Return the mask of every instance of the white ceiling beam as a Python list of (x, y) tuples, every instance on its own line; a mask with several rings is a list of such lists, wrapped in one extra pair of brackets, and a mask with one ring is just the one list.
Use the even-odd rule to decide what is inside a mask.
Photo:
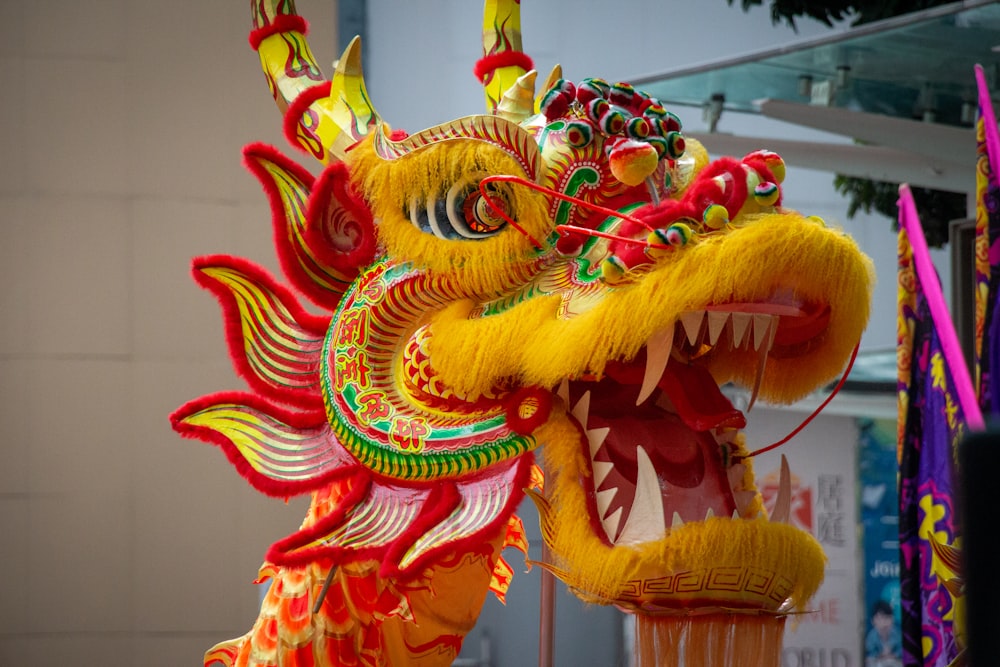
[(839, 108), (765, 99), (758, 103), (761, 114), (767, 117), (845, 136), (868, 143), (953, 162), (975, 161), (976, 144), (974, 130), (970, 129)]
[(841, 144), (739, 136), (721, 133), (685, 132), (685, 136), (691, 137), (702, 143), (711, 154), (740, 157), (756, 150), (767, 149), (779, 154), (788, 164), (861, 178), (900, 183), (905, 182), (915, 186), (958, 192), (970, 192), (975, 186), (975, 152), (971, 154), (966, 163), (953, 162), (886, 147), (851, 144)]

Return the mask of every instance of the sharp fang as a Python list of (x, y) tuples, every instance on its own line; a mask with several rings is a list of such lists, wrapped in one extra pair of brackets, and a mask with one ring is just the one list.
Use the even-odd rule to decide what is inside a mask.
[(571, 413), (575, 420), (586, 430), (587, 422), (589, 415), (589, 406), (591, 395), (590, 391), (586, 391), (581, 397), (577, 404), (572, 408)]
[(728, 469), (727, 474), (728, 479), (731, 489), (742, 489), (742, 483), (746, 470), (745, 464), (735, 464)]
[(596, 456), (597, 452), (610, 431), (610, 427), (602, 427), (602, 428), (587, 430), (586, 435), (588, 439), (590, 453), (592, 461)]
[(790, 469), (786, 457), (782, 455), (781, 460), (778, 492), (774, 509), (771, 515), (771, 522), (778, 523), (788, 523), (790, 510), (791, 496)]
[(733, 494), (736, 505), (736, 509), (740, 512), (741, 515), (745, 513), (750, 505), (754, 500), (756, 496), (755, 492), (747, 491), (737, 491)]
[(678, 528), (684, 525), (684, 521), (678, 512), (674, 511), (673, 513), (671, 527), (673, 529)]
[(601, 523), (609, 540), (613, 542), (615, 534), (616, 536), (623, 511), (621, 507), (618, 507), (610, 516), (601, 519)]
[[(769, 342), (773, 341), (773, 336), (772, 329), (777, 327), (777, 317), (765, 314), (754, 314), (753, 317), (754, 324), (753, 328), (754, 342), (754, 350), (761, 350), (762, 344), (765, 340)], [(770, 349), (768, 346), (763, 349)]]
[(709, 311), (707, 314), (708, 323), (709, 343), (714, 346), (717, 342), (721, 334), (725, 328), (730, 318), (730, 313), (719, 311)]
[(738, 510), (734, 509), (732, 514), (731, 519), (736, 520), (740, 519), (740, 516)]
[(709, 507), (706, 512), (705, 518), (703, 519), (708, 520), (714, 518), (714, 513), (713, 508)]
[(626, 524), (616, 544), (633, 544), (656, 540), (663, 537), (665, 522), (662, 497), (657, 475), (645, 450), (641, 446), (636, 448), (637, 468), (637, 480), (633, 504)]
[(690, 311), (681, 314), (680, 318), (689, 342), (692, 346), (697, 343), (701, 330), (705, 314), (705, 311)]
[(757, 399), (762, 382), (768, 356), (768, 348), (761, 347), (758, 351), (757, 371), (752, 390), (745, 412), (749, 413), (752, 409)]
[(567, 379), (563, 379), (560, 384), (557, 391), (557, 396), (563, 400), (564, 404), (568, 406), (570, 401), (569, 396), (569, 382)]
[(753, 318), (749, 313), (736, 313), (731, 314), (731, 319), (733, 323), (733, 329), (732, 346), (735, 348), (741, 347), (750, 325)]
[(659, 382), (667, 365), (672, 349), (674, 330), (674, 325), (672, 324), (653, 335), (647, 343), (646, 348), (647, 353), (645, 371), (641, 388), (636, 402), (637, 406), (642, 404), (651, 394)]
[[(609, 462), (594, 462), (592, 462), (593, 478), (593, 484), (595, 489), (599, 488), (608, 474), (615, 466)], [(602, 511), (607, 509), (607, 502), (604, 507), (600, 508)], [(602, 494), (599, 490), (598, 495)]]

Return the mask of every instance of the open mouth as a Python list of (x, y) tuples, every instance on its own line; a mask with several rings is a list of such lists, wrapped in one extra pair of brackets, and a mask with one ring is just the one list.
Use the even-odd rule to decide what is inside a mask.
[[(592, 525), (608, 545), (625, 546), (657, 541), (684, 524), (719, 517), (736, 520), (757, 518), (760, 512), (746, 467), (736, 455), (735, 437), (746, 424), (745, 415), (724, 395), (708, 368), (711, 358), (725, 354), (756, 355), (757, 367), (750, 404), (755, 400), (769, 355), (790, 356), (807, 349), (825, 331), (829, 318), (829, 307), (773, 304), (719, 305), (681, 315), (678, 324), (655, 335), (634, 361), (609, 363), (601, 379), (577, 379), (566, 384), (563, 390), (574, 417), (587, 434), (591, 472), (587, 493)], [(788, 466), (782, 465), (777, 503), (771, 522), (786, 522), (790, 497)]]

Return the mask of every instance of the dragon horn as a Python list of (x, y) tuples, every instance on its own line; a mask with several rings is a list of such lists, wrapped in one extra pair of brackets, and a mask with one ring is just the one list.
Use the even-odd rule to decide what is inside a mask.
[(306, 22), (295, 13), (294, 3), (290, 0), (271, 0), (261, 2), (251, 1), (254, 28), (250, 36), (251, 44), (257, 51), (272, 94), (280, 111), (285, 114), (285, 133), (290, 142), (302, 148), (324, 163), (343, 159), (347, 149), (370, 132), (381, 120), (370, 102), (362, 74), (360, 40), (356, 36), (347, 47), (337, 64), (328, 92), (323, 77), (305, 38)]
[(534, 104), (534, 110), (537, 114), (540, 110), (540, 104), (543, 97), (559, 80), (563, 79), (563, 72), (560, 64), (556, 64), (550, 72), (538, 94)]
[(517, 79), (533, 68), (531, 61), (522, 51), (521, 37), (520, 4), (518, 0), (485, 0), (483, 27), (483, 57), (477, 64), (475, 72), (484, 87), (487, 109), (488, 113), (496, 113), (505, 93), (516, 83)]
[(519, 123), (524, 121), (535, 113), (534, 93), (537, 74), (535, 69), (517, 78), (514, 84), (504, 94), (495, 112), (497, 116)]

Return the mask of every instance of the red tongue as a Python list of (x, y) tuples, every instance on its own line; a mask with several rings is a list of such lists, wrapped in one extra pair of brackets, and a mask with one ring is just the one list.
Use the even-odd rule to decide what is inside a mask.
[(671, 358), (658, 386), (667, 394), (673, 404), (677, 413), (688, 427), (696, 431), (706, 431), (720, 427), (744, 428), (747, 424), (744, 415), (732, 406), (729, 400), (722, 394), (710, 373), (702, 367), (694, 364), (686, 364)]

